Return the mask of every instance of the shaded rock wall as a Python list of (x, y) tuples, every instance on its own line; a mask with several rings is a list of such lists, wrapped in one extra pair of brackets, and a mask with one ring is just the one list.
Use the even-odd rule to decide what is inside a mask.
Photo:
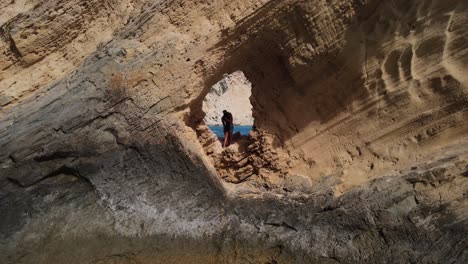
[[(0, 181), (0, 263), (334, 263), (467, 263), (467, 200), (466, 91), (466, 33), (467, 5), (462, 1), (255, 1), (173, 1), (103, 1), (82, 3), (45, 1), (2, 3), (1, 59)], [(252, 103), (262, 145), (250, 161), (266, 171), (237, 184), (223, 182), (212, 163), (221, 150), (213, 148), (203, 123), (202, 100), (224, 73), (242, 70), (253, 84)]]

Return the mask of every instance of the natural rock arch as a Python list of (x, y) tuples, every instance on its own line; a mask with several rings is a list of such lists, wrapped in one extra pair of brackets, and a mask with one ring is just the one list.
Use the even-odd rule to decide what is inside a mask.
[[(0, 190), (0, 263), (95, 263), (118, 262), (161, 263), (195, 262), (214, 263), (293, 263), (466, 262), (466, 159), (466, 78), (466, 3), (462, 1), (262, 1), (240, 0), (203, 2), (183, 1), (102, 1), (84, 4), (72, 0), (40, 2), (19, 8), (20, 1), (9, 3), (8, 22), (2, 25), (1, 55)], [(254, 155), (249, 165), (256, 174), (231, 167), (224, 168), (235, 182), (220, 178), (220, 169), (215, 167), (204, 130), (201, 103), (210, 87), (226, 73), (241, 69), (252, 83), (254, 115), (259, 132), (250, 150)], [(433, 38), (444, 40), (444, 48), (427, 49), (422, 43)], [(246, 162), (225, 154), (228, 162)], [(10, 93), (21, 86), (19, 95)]]

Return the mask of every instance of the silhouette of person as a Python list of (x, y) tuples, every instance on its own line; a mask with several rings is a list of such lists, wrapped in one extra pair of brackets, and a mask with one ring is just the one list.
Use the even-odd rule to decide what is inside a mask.
[(221, 119), (223, 125), (224, 131), (224, 136), (225, 134), (223, 147), (228, 147), (231, 143), (232, 139), (233, 127), (233, 117), (231, 113), (226, 110), (223, 110), (223, 115)]

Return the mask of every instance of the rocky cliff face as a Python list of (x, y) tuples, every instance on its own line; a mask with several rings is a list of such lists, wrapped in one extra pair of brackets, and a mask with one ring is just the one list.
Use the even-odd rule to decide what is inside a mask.
[(224, 75), (223, 79), (214, 85), (213, 85), (203, 101), (203, 110), (206, 115), (204, 121), (206, 125), (221, 125), (221, 118), (223, 114), (223, 110), (227, 110), (233, 114), (234, 122), (235, 125), (240, 125), (244, 126), (249, 125), (253, 125), (252, 108), (250, 101), (251, 93), (251, 84), (240, 70), (233, 73)]
[[(148, 1), (144, 0), (106, 1), (1, 1), (0, 56), (0, 263), (467, 263), (468, 183), (467, 121), (468, 2), (459, 0), (391, 1), (362, 0), (302, 1), (235, 0), (225, 1)], [(212, 86), (226, 73), (241, 70), (252, 83), (252, 111), (258, 129), (250, 139), (223, 150), (218, 146), (203, 121), (203, 101)]]

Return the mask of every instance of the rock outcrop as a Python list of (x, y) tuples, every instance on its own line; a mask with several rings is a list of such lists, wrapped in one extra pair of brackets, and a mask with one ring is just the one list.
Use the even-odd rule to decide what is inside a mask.
[[(267, 0), (193, 1), (176, 0), (164, 1), (128, 0), (118, 1), (35, 0), (0, 2), (0, 263), (464, 263), (468, 262), (468, 150), (468, 77), (468, 2), (460, 0), (388, 1), (366, 0), (271, 1)], [(223, 150), (204, 123), (203, 100), (222, 75), (240, 70), (252, 84), (252, 111), (257, 129), (251, 138)]]
[(206, 115), (204, 119), (205, 124), (212, 126), (221, 125), (221, 118), (223, 114), (223, 110), (226, 110), (232, 113), (234, 118), (234, 124), (244, 126), (253, 125), (252, 108), (250, 103), (251, 89), (251, 83), (247, 80), (242, 72), (238, 71), (231, 74), (224, 75), (223, 79), (214, 85), (213, 85), (203, 101), (203, 110)]

